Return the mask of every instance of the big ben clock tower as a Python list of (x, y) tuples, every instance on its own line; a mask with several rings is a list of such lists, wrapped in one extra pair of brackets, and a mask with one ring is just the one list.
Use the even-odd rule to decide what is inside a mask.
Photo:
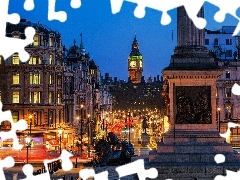
[(130, 77), (131, 82), (134, 83), (140, 83), (141, 81), (142, 74), (143, 70), (142, 63), (143, 60), (142, 55), (139, 50), (139, 45), (135, 35), (132, 45), (132, 47), (131, 52), (128, 58), (128, 77)]

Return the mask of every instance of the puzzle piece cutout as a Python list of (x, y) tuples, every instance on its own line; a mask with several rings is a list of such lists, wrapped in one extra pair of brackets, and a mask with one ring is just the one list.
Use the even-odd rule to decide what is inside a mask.
[(61, 155), (57, 158), (49, 160), (45, 159), (44, 161), (44, 165), (46, 172), (38, 175), (33, 175), (33, 170), (34, 172), (33, 166), (29, 164), (25, 164), (22, 169), (24, 174), (26, 175), (26, 178), (21, 180), (50, 180), (50, 173), (48, 167), (48, 163), (51, 163), (58, 160), (61, 160), (61, 164), (62, 168), (64, 171), (68, 171), (72, 169), (73, 167), (72, 161), (70, 159), (73, 155), (67, 151), (66, 150), (62, 150)]
[[(61, 22), (65, 22), (67, 19), (67, 13), (64, 11), (55, 11), (56, 0), (48, 0), (48, 20), (51, 21), (53, 20), (57, 20)], [(34, 8), (35, 7), (34, 0), (25, 0), (24, 5), (24, 9), (28, 11), (32, 11)], [(70, 2), (70, 6), (74, 9), (80, 8), (81, 6), (81, 0), (71, 0)]]
[(121, 9), (124, 1), (137, 4), (137, 6), (134, 12), (135, 17), (139, 18), (143, 18), (144, 17), (146, 12), (145, 9), (148, 8), (155, 10), (161, 11), (162, 13), (161, 19), (160, 23), (163, 25), (167, 25), (171, 22), (171, 18), (167, 11), (169, 11), (178, 7), (183, 6), (184, 6), (185, 9), (189, 17), (193, 22), (197, 28), (201, 29), (205, 28), (205, 27), (207, 23), (205, 19), (203, 18), (197, 17), (199, 11), (204, 4), (206, 2), (210, 2), (209, 3), (219, 7), (221, 9), (215, 14), (214, 19), (218, 22), (222, 22), (225, 20), (226, 14), (229, 14), (236, 18), (239, 22), (233, 34), (233, 35), (237, 35), (240, 31), (240, 19), (237, 15), (236, 12), (237, 10), (240, 6), (240, 1), (232, 0), (228, 1), (224, 0), (221, 1), (217, 0), (194, 0), (196, 1), (188, 0), (151, 0), (145, 1), (147, 0), (110, 0), (113, 15), (114, 14), (119, 13)]
[(11, 130), (7, 131), (8, 132), (0, 131), (0, 136), (2, 141), (3, 140), (11, 138), (13, 139), (13, 148), (16, 149), (21, 149), (23, 145), (20, 145), (18, 139), (16, 132), (18, 130), (23, 131), (21, 130), (26, 130), (28, 125), (26, 121), (22, 119), (15, 123), (12, 118), (12, 114), (10, 110), (3, 112), (2, 109), (2, 104), (0, 101), (0, 123), (4, 121), (9, 121), (11, 125)]
[(86, 180), (89, 178), (94, 178), (94, 180), (108, 180), (108, 172), (106, 171), (104, 171), (100, 173), (96, 174), (94, 170), (95, 169), (82, 169), (79, 173), (79, 177), (81, 177), (81, 179)]
[(25, 50), (24, 48), (29, 44), (31, 44), (33, 41), (33, 37), (35, 33), (35, 32), (34, 28), (30, 27), (28, 27), (25, 29), (26, 39), (19, 39), (7, 37), (5, 36), (6, 34), (6, 23), (9, 22), (13, 24), (15, 24), (19, 23), (20, 19), (20, 17), (19, 15), (15, 13), (11, 14), (8, 14), (9, 0), (1, 0), (0, 3), (0, 50), (0, 54), (6, 59), (12, 55), (13, 53), (18, 52), (19, 54), (20, 59), (24, 62), (28, 60), (29, 59), (29, 55)]
[[(239, 178), (240, 172), (240, 171), (234, 172), (235, 171), (226, 170), (226, 176), (221, 175), (217, 175), (214, 179), (215, 180), (232, 180), (237, 178), (238, 176)], [(225, 156), (221, 154), (217, 154), (214, 159), (217, 164), (222, 163), (226, 162), (225, 161)]]
[(139, 159), (131, 163), (124, 165), (121, 166), (116, 168), (117, 173), (118, 171), (119, 177), (120, 178), (129, 175), (135, 174), (135, 172), (138, 176), (138, 179), (141, 180), (145, 180), (146, 178), (150, 178), (152, 179), (157, 178), (158, 174), (158, 172), (156, 168), (151, 168), (147, 170), (145, 169), (144, 165), (144, 161), (143, 159)]
[(5, 175), (3, 169), (4, 168), (9, 168), (14, 166), (15, 162), (13, 158), (14, 157), (8, 156), (2, 160), (0, 160), (0, 179), (2, 180), (6, 180)]

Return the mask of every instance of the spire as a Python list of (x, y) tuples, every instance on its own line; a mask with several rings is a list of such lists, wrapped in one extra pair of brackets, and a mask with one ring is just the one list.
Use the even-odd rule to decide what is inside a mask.
[(84, 55), (85, 55), (86, 51), (84, 47), (82, 37), (82, 32), (80, 35), (80, 43), (81, 41), (80, 46), (80, 53)]
[(74, 38), (74, 47), (76, 44), (76, 40)]
[(136, 56), (141, 55), (140, 51), (139, 50), (139, 46), (136, 35), (136, 30), (135, 33), (134, 39), (132, 45), (132, 47), (130, 55), (131, 57), (131, 55)]

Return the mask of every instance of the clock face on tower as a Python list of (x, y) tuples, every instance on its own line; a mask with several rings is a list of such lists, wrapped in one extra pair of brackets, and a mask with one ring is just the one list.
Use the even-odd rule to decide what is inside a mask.
[(130, 67), (136, 67), (136, 61), (131, 61), (130, 63)]

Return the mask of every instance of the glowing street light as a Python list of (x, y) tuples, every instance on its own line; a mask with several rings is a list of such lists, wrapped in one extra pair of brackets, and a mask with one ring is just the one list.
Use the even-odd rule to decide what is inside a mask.
[(28, 135), (25, 139), (27, 151), (26, 157), (27, 155), (27, 165), (28, 163), (28, 158), (29, 160), (28, 155), (28, 150), (30, 146), (31, 148), (31, 137), (29, 135), (28, 133)]
[(87, 115), (88, 119), (88, 157), (90, 157), (90, 114)]
[(220, 112), (221, 108), (219, 107), (217, 108), (218, 114), (218, 130), (220, 133)]
[(60, 129), (58, 129), (59, 138), (60, 142), (60, 147), (59, 145), (60, 149), (60, 155), (61, 153), (61, 148), (62, 138), (63, 128), (62, 130), (60, 126)]

